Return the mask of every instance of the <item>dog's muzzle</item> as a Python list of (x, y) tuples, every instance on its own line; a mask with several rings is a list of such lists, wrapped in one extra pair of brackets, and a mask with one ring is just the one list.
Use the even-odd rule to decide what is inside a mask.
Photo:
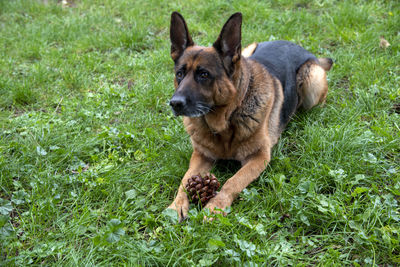
[(198, 117), (202, 116), (206, 114), (212, 110), (211, 106), (205, 102), (200, 100), (201, 99), (195, 99), (189, 98), (184, 95), (180, 94), (177, 94), (173, 95), (169, 103), (172, 109), (175, 116), (179, 116), (181, 115), (189, 117)]

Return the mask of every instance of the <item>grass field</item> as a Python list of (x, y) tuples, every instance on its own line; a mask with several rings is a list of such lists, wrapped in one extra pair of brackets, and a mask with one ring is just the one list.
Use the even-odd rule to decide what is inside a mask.
[[(109, 266), (256, 266), (260, 265), (293, 266), (399, 266), (400, 259), (400, 3), (396, 1), (288, 1), (196, 1), (133, 1), (129, 0), (75, 1), (72, 7), (64, 7), (56, 1), (2, 1), (0, 8), (0, 265)], [(296, 115), (273, 152), (272, 160), (266, 171), (241, 194), (226, 216), (208, 223), (203, 222), (204, 211), (192, 207), (188, 221), (178, 224), (175, 214), (164, 210), (173, 199), (189, 161), (192, 147), (179, 118), (174, 117), (167, 103), (173, 92), (173, 63), (169, 55), (169, 24), (171, 11), (180, 11), (186, 19), (194, 41), (202, 45), (211, 45), (228, 17), (237, 10), (243, 13), (243, 46), (255, 41), (286, 39), (301, 45), (318, 56), (334, 58), (335, 64), (328, 77), (330, 89), (326, 105)], [(221, 181), (228, 179), (239, 167), (228, 161), (212, 170)], [(387, 49), (379, 48), (379, 38), (382, 34), (391, 45)]]

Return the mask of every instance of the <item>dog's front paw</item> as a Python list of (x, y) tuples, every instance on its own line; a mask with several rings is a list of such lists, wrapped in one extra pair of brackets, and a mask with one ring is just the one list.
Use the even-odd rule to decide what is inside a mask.
[(181, 222), (187, 217), (189, 209), (189, 201), (186, 195), (175, 199), (167, 209), (171, 209), (175, 210), (178, 214), (179, 218), (180, 223)]
[[(230, 207), (232, 203), (232, 201), (228, 196), (221, 192), (219, 192), (216, 196), (209, 201), (204, 208), (210, 210), (210, 212), (215, 213), (220, 213), (228, 207)], [(223, 212), (224, 217), (226, 213), (227, 212)]]

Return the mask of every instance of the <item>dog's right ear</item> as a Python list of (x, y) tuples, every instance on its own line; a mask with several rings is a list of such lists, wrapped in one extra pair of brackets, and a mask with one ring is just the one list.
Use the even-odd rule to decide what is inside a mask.
[(172, 59), (176, 62), (183, 53), (186, 48), (190, 46), (193, 46), (194, 44), (191, 38), (185, 21), (181, 14), (177, 12), (173, 12), (171, 16), (170, 36), (171, 44), (171, 55)]

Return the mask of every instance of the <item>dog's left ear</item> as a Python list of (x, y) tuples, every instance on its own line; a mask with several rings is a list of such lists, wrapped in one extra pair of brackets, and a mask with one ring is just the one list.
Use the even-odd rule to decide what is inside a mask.
[(217, 51), (220, 55), (223, 61), (224, 66), (227, 71), (229, 75), (232, 74), (234, 64), (240, 60), (241, 52), (241, 34), (242, 14), (239, 12), (232, 15), (225, 24), (222, 29), (218, 38), (214, 43), (213, 46)]

